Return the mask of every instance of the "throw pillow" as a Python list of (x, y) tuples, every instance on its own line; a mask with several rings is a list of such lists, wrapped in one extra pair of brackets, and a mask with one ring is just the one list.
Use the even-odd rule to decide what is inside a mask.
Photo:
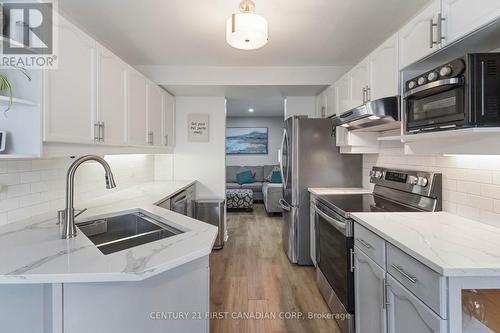
[(266, 181), (270, 183), (282, 183), (282, 179), (281, 172), (279, 167), (275, 167), (269, 174), (266, 178)]
[(254, 178), (253, 173), (249, 170), (244, 170), (239, 172), (238, 172), (236, 176), (238, 184), (242, 185), (245, 184), (253, 183), (254, 182)]

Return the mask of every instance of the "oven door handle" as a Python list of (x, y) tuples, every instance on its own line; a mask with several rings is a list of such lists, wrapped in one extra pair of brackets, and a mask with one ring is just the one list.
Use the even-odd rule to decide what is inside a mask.
[(320, 216), (324, 219), (330, 224), (345, 235), (346, 233), (346, 223), (344, 222), (339, 221), (326, 214), (316, 207), (314, 207), (314, 211)]
[(459, 86), (463, 85), (464, 81), (464, 78), (460, 77), (456, 78), (444, 79), (432, 82), (426, 84), (408, 91), (404, 94), (404, 98), (412, 97), (413, 96), (424, 91), (430, 90), (441, 87), (448, 86)]

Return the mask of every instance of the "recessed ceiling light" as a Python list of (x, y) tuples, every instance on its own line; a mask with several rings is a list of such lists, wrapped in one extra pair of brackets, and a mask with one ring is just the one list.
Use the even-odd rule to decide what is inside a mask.
[(252, 108), (248, 109), (248, 112), (254, 112), (254, 110), (255, 109)]
[(341, 126), (345, 128), (349, 128), (351, 126), (348, 124), (342, 124)]
[(375, 115), (371, 116), (368, 118), (371, 120), (376, 120), (380, 119), (380, 117)]

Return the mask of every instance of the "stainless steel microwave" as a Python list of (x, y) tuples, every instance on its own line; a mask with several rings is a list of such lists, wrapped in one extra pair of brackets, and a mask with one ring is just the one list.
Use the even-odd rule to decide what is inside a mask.
[(405, 133), (413, 133), (469, 127), (492, 126), (500, 126), (500, 53), (475, 53), (449, 62), (411, 79), (405, 82), (404, 94), (405, 112)]

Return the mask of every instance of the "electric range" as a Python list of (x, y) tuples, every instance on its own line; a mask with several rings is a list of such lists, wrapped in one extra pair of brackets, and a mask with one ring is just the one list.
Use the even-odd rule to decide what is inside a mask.
[(315, 216), (316, 272), (317, 285), (333, 313), (340, 314), (338, 323), (344, 333), (351, 333), (355, 331), (354, 322), (354, 232), (353, 227), (354, 223), (350, 216), (351, 213), (366, 212), (425, 212), (440, 211), (442, 207), (442, 174), (429, 172), (392, 170), (378, 167), (374, 167), (370, 173), (370, 180), (375, 186), (372, 194), (354, 194), (322, 195), (318, 196), (314, 207)]

